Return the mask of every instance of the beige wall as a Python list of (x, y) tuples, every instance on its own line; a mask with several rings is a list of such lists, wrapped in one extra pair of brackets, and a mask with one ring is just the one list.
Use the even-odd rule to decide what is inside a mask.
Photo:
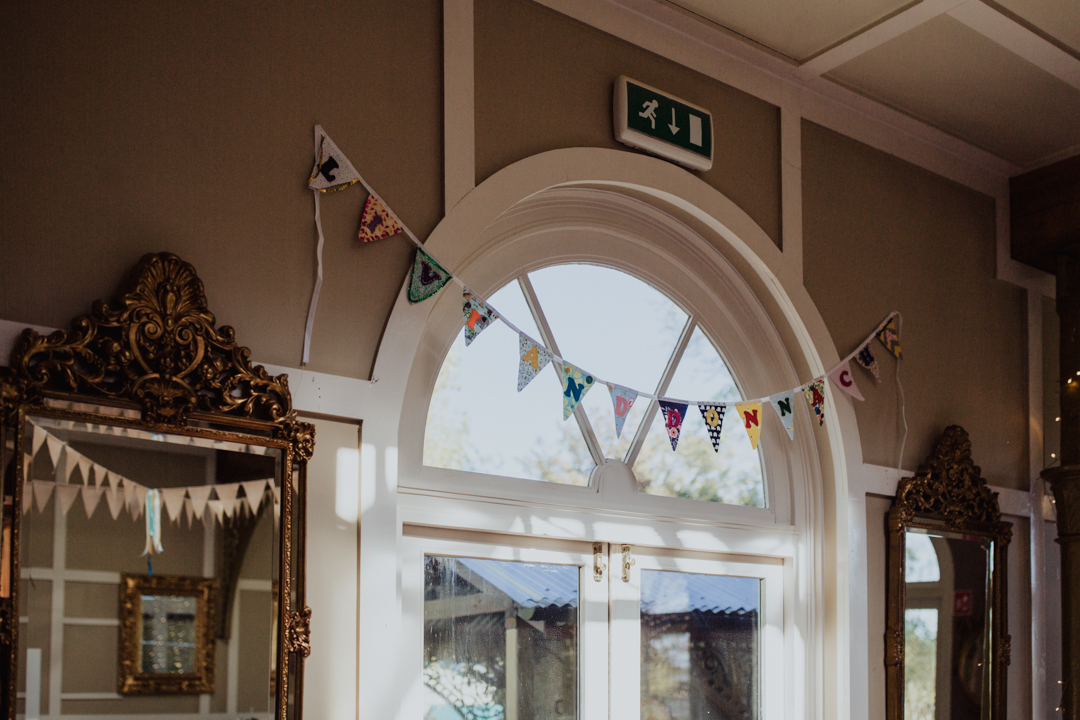
[[(304, 323), (315, 271), (315, 237), (311, 192), (304, 187), (312, 164), (312, 126), (319, 122), (399, 215), (423, 238), (439, 220), (442, 212), (441, 3), (437, 0), (268, 4), (238, 1), (197, 6), (97, 0), (84, 3), (5, 3), (0, 10), (0, 50), (4, 71), (0, 94), (0, 315), (8, 320), (58, 327), (116, 288), (124, 273), (146, 252), (169, 250), (196, 264), (220, 324), (234, 324), (259, 361), (298, 367)], [(323, 199), (327, 273), (312, 348), (311, 369), (367, 378), (378, 338), (412, 256), (405, 239), (361, 246), (355, 235), (365, 191), (356, 187)]]
[[(841, 355), (847, 354), (893, 309), (904, 314), (902, 345), (905, 357), (901, 370), (909, 430), (903, 466), (913, 470), (929, 455), (938, 436), (949, 424), (961, 424), (971, 435), (973, 457), (991, 484), (1027, 490), (1028, 481), (1025, 291), (995, 278), (995, 207), (992, 199), (812, 123), (803, 122), (804, 283), (826, 323)], [(859, 368), (857, 381), (867, 401), (856, 405), (864, 462), (895, 467), (903, 430), (899, 415), (899, 396), (894, 378), (895, 363), (879, 343), (874, 345), (883, 375), (878, 386)]]
[(779, 244), (780, 234), (780, 179), (779, 108), (527, 0), (476, 0), (475, 11), (476, 170), (478, 183), (507, 165), (540, 152), (561, 148), (590, 146), (629, 150), (614, 139), (612, 120), (612, 92), (615, 79), (623, 74), (711, 110), (714, 122), (714, 166), (708, 173), (694, 173), (737, 203)]

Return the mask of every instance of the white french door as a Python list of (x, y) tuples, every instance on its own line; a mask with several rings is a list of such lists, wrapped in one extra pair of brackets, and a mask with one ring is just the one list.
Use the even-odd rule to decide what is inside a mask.
[(777, 560), (694, 555), (610, 544), (520, 539), (424, 529), (403, 538), (403, 638), (409, 663), (404, 717), (419, 720), (652, 720), (691, 720), (721, 718), (780, 720), (784, 708), (783, 563)]

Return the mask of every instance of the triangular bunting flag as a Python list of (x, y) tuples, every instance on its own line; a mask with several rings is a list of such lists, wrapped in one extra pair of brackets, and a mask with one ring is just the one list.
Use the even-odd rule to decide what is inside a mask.
[(194, 517), (194, 511), (191, 499), (185, 499), (183, 505), (185, 516), (188, 522), (189, 529), (192, 526)]
[(32, 455), (36, 456), (38, 451), (43, 443), (46, 441), (47, 433), (42, 428), (37, 425), (33, 425), (32, 436)]
[(217, 498), (223, 502), (227, 506), (231, 505), (237, 496), (240, 485), (237, 483), (227, 483), (213, 486), (217, 494)]
[(825, 400), (824, 397), (824, 385), (823, 380), (816, 380), (804, 387), (803, 391), (806, 398), (819, 422), (819, 427), (824, 425), (824, 416), (823, 409)]
[(107, 486), (115, 487), (119, 487), (120, 477), (110, 471), (105, 470), (104, 483)]
[(308, 185), (310, 189), (322, 192), (331, 192), (343, 189), (359, 181), (359, 175), (354, 168), (351, 163), (318, 124), (315, 129), (317, 139), (316, 144), (318, 151)]
[(102, 466), (98, 464), (94, 464), (93, 468), (94, 486), (99, 487), (104, 483), (107, 482), (107, 470)]
[(537, 374), (544, 369), (553, 357), (547, 350), (534, 342), (522, 333), (519, 337), (519, 366), (517, 391), (522, 391)]
[(255, 481), (248, 481), (240, 483), (244, 489), (246, 502), (253, 515), (257, 515), (260, 506), (266, 489), (266, 480), (257, 480)]
[(722, 425), (726, 408), (725, 404), (699, 404), (698, 406), (706, 425), (709, 436), (715, 452), (719, 452), (719, 444), (721, 437)]
[(903, 360), (900, 342), (899, 329), (896, 323), (896, 319), (892, 317), (878, 334), (878, 339), (884, 344), (887, 349), (895, 355), (898, 359)]
[(202, 520), (206, 506), (213, 486), (194, 486), (187, 488), (188, 494), (191, 500), (193, 508), (194, 516), (198, 519)]
[(422, 302), (435, 294), (450, 280), (452, 276), (418, 247), (408, 289), (408, 298), (410, 302), (415, 303)]
[(463, 309), (465, 340), (467, 346), (487, 327), (496, 320), (499, 315), (484, 302), (466, 289), (463, 295)]
[(113, 519), (116, 520), (125, 504), (124, 494), (122, 489), (114, 485), (105, 491), (105, 496), (109, 510)]
[(849, 362), (844, 362), (831, 373), (827, 377), (844, 392), (858, 400), (863, 401), (864, 399), (855, 382), (851, 372)]
[(31, 483), (34, 499), (38, 512), (43, 512), (52, 494), (55, 484), (51, 482), (37, 480), (33, 480)]
[(100, 503), (104, 490), (99, 487), (93, 487), (90, 486), (82, 488), (82, 495), (85, 511), (88, 519), (91, 519), (97, 507)]
[(223, 503), (219, 500), (209, 500), (207, 503), (207, 507), (218, 523), (223, 525), (224, 507)]
[(140, 485), (136, 485), (134, 502), (130, 506), (132, 517), (136, 520), (140, 518), (147, 507), (148, 488)]
[(877, 381), (880, 382), (880, 374), (878, 364), (872, 351), (870, 342), (859, 350), (855, 357), (858, 364), (872, 373)]
[(64, 446), (59, 440), (50, 434), (46, 434), (46, 443), (50, 457), (50, 459), (54, 469), (58, 469), (61, 452)]
[(56, 489), (57, 501), (60, 507), (62, 514), (66, 515), (75, 501), (79, 496), (82, 486), (66, 484), (64, 485), (58, 485)]
[(563, 363), (561, 378), (563, 393), (563, 404), (564, 420), (569, 418), (578, 404), (595, 383), (595, 378), (590, 374), (585, 373), (575, 366), (569, 363)]
[(760, 401), (736, 404), (736, 409), (751, 442), (752, 448), (756, 450), (760, 435), (761, 409), (762, 406)]
[(170, 521), (174, 522), (178, 520), (183, 508), (185, 498), (186, 488), (182, 487), (176, 488), (166, 488), (160, 490), (161, 499)]
[(32, 508), (34, 499), (32, 481), (28, 481), (23, 485), (22, 498), (22, 511), (24, 515), (28, 514)]
[(358, 235), (361, 242), (370, 242), (387, 238), (403, 231), (388, 209), (374, 194), (369, 194), (364, 206)]
[(621, 438), (621, 432), (623, 428), (626, 417), (632, 407), (638, 396), (638, 392), (632, 389), (612, 384), (608, 384), (614, 410), (615, 424), (617, 438)]
[(274, 496), (274, 500), (275, 504), (280, 504), (281, 500), (281, 491), (279, 486), (270, 481), (270, 487), (272, 492)]
[(126, 505), (131, 506), (136, 500), (136, 492), (137, 484), (132, 481), (125, 478), (121, 478), (122, 482), (122, 488)]
[(90, 469), (93, 464), (91, 460), (85, 456), (79, 455), (77, 459), (77, 463), (82, 479), (84, 485), (90, 483)]
[(686, 412), (688, 405), (687, 403), (677, 403), (668, 401), (661, 399), (659, 405), (665, 419), (665, 428), (673, 451), (675, 451), (681, 434), (681, 428)]
[(69, 446), (65, 446), (64, 458), (61, 463), (62, 470), (62, 474), (56, 477), (57, 482), (67, 483), (69, 482), (81, 456), (78, 452), (74, 450)]
[(789, 439), (793, 439), (794, 426), (793, 403), (794, 394), (791, 391), (772, 395), (769, 399), (770, 403), (776, 411), (789, 436)]

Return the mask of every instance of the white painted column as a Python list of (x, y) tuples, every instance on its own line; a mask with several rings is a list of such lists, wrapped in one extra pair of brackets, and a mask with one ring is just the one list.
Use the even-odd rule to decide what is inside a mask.
[[(57, 716), (61, 715), (61, 693), (63, 669), (64, 641), (65, 574), (66, 564), (66, 517), (62, 511), (55, 490), (52, 499), (54, 510), (53, 566), (50, 636), (50, 657), (48, 695), (49, 699), (48, 710), (49, 715)], [(61, 474), (58, 469), (57, 479)]]
[(444, 0), (444, 174), (445, 214), (449, 212), (463, 197), (475, 187), (475, 126), (474, 103), (474, 23), (473, 0)]
[(1046, 589), (1045, 545), (1044, 484), (1040, 477), (1044, 456), (1043, 425), (1043, 383), (1042, 292), (1028, 288), (1027, 293), (1029, 441), (1029, 455), (1031, 502), (1030, 529), (1030, 586), (1031, 640), (1031, 720), (1045, 720), (1047, 711), (1047, 679), (1045, 656), (1047, 651), (1045, 638), (1046, 618), (1045, 593)]

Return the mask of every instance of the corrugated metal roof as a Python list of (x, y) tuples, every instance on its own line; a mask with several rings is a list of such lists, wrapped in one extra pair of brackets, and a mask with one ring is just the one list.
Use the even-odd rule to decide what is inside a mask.
[[(760, 581), (755, 578), (707, 575), (665, 571), (642, 571), (642, 613), (655, 615), (697, 611), (720, 613), (738, 613), (756, 611), (760, 608)], [(579, 567), (573, 566), (473, 559), (458, 559), (459, 563), (503, 592), (521, 607), (577, 607)]]

